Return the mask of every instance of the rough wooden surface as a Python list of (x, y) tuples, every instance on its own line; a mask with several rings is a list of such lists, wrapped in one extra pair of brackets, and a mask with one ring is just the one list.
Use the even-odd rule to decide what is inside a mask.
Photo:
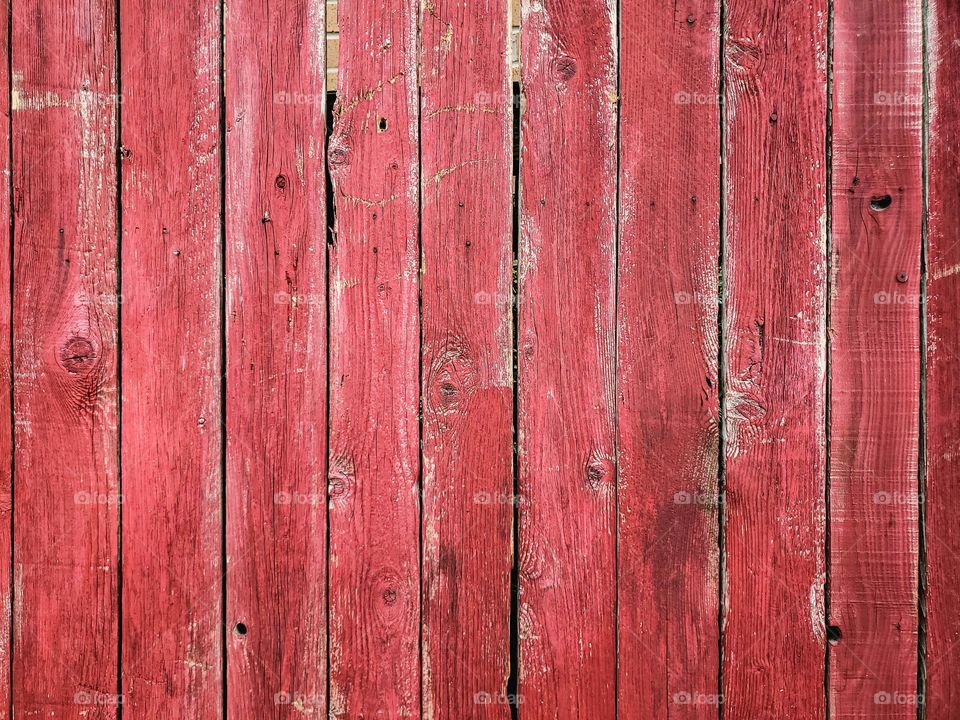
[(71, 0), (55, 5), (37, 0), (22, 0), (12, 18), (12, 96), (14, 223), (14, 363), (16, 498), (15, 507), (13, 666), (14, 718), (114, 718), (117, 714), (118, 577), (117, 370), (117, 289), (115, 147), (117, 114), (114, 7), (104, 3), (92, 5)]
[(725, 600), (723, 650), (724, 717), (730, 720), (789, 717), (802, 720), (825, 718), (824, 682), (825, 484), (825, 315), (827, 299), (825, 172), (827, 13), (826, 0), (781, 3), (770, 0), (729, 0), (725, 28), (726, 169), (723, 333), (725, 490)]
[(960, 426), (956, 420), (960, 397), (960, 248), (957, 238), (957, 227), (960, 222), (960, 104), (956, 101), (960, 87), (960, 8), (956, 4), (937, 0), (928, 4), (927, 55), (929, 65), (928, 236), (926, 331), (927, 370), (925, 526), (926, 572), (926, 595), (925, 710), (927, 720), (947, 720), (955, 716), (960, 700), (960, 584), (956, 581), (960, 568), (960, 523), (956, 522), (957, 489), (960, 482)]
[(520, 515), (519, 693), (525, 718), (613, 718), (615, 713), (616, 645), (615, 606), (616, 475), (614, 426), (615, 404), (616, 59), (615, 7), (601, 0), (580, 1), (549, 0), (524, 6), (521, 81), (526, 103), (521, 126), (518, 355), (519, 385), (518, 448), (520, 489), (523, 499)]
[(227, 626), (245, 625), (246, 633), (230, 632), (227, 647), (227, 713), (239, 718), (295, 718), (326, 713), (326, 252), (324, 3), (242, 1), (231, 3), (225, 26), (226, 128), (226, 270), (227, 374), (226, 379), (227, 505)]
[(622, 14), (620, 144), (620, 225), (618, 301), (619, 574), (619, 706), (643, 718), (716, 717), (718, 710), (719, 497), (718, 492), (718, 283), (720, 186), (719, 87), (719, 2), (704, 0), (690, 7), (625, 5)]
[(423, 554), (423, 666), (424, 716), (428, 718), (509, 718), (510, 584), (514, 506), (513, 488), (512, 257), (512, 103), (507, 56), (507, 0), (467, 3), (436, 0), (422, 15), (421, 113), (422, 258)]
[(829, 703), (832, 718), (915, 718), (917, 714), (918, 536), (918, 451), (920, 383), (920, 269), (922, 208), (921, 151), (922, 95), (921, 2), (871, 3), (837, 0), (834, 5), (834, 75), (830, 343), (831, 413), (830, 436), (830, 575), (829, 624), (837, 629), (830, 652)]
[[(687, 5), (550, 0), (521, 0), (165, 0), (11, 0), (0, 17), (11, 55), (0, 67), (0, 135), (9, 137), (0, 165), (0, 219), (11, 223), (0, 247), (0, 347), (0, 521), (0, 717), (213, 719), (277, 717), (571, 720), (650, 718), (952, 718), (959, 699), (960, 595), (954, 587), (960, 538), (953, 515), (960, 375), (958, 197), (960, 11), (943, 0), (866, 3), (853, 0), (693, 0)], [(929, 150), (928, 277), (922, 275), (924, 136)], [(834, 106), (828, 115), (828, 62), (832, 46)], [(338, 92), (329, 132), (326, 87)], [(924, 52), (930, 103), (922, 112)], [(919, 439), (927, 421), (926, 477)]]
[(335, 237), (330, 256), (330, 571), (330, 715), (334, 718), (387, 717), (419, 718), (421, 703), (420, 687), (419, 458), (418, 436), (419, 354), (418, 284), (419, 274), (418, 221), (419, 181), (418, 140), (417, 27), (419, 8), (412, 0), (371, 1), (345, 0), (339, 3), (341, 73), (328, 154), (336, 211)]
[(187, 4), (158, 0), (121, 0), (119, 8), (123, 105), (121, 126), (122, 188), (122, 476), (124, 500), (122, 516), (122, 668), (125, 718), (212, 720), (222, 715), (222, 654), (221, 441), (221, 267), (220, 2), (204, 0)]

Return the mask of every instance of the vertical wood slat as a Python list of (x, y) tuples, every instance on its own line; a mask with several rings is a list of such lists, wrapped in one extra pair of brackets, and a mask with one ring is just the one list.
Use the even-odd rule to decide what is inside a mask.
[(418, 209), (419, 201), (417, 51), (418, 4), (412, 0), (381, 2), (342, 0), (338, 5), (341, 68), (333, 131), (327, 156), (334, 189), (336, 220), (334, 244), (330, 253), (330, 511), (329, 601), (330, 711), (331, 717), (420, 717), (419, 428)]
[(116, 122), (115, 10), (113, 2), (82, 3), (71, 0), (53, 4), (36, 0), (16, 0), (12, 15), (12, 107), (15, 258), (14, 359), (16, 502), (15, 510), (13, 679), (16, 717), (83, 718), (95, 710), (99, 718), (116, 718), (118, 603), (117, 349)]
[(837, 639), (830, 649), (831, 718), (915, 718), (917, 712), (918, 478), (920, 374), (920, 271), (922, 199), (921, 125), (922, 119), (921, 2), (870, 3), (836, 0), (834, 4), (834, 76), (830, 358), (831, 392), (830, 468), (830, 624)]
[[(12, 331), (12, 297), (10, 293), (0, 291), (0, 720), (6, 720), (10, 716), (12, 668), (11, 622), (12, 602), (11, 586), (12, 570), (12, 506), (13, 476), (12, 411), (13, 371), (11, 351)], [(9, 288), (12, 278), (11, 253), (11, 189), (12, 167), (10, 161), (11, 134), (10, 35), (10, 6), (0, 7), (0, 38), (4, 44), (0, 57), (0, 141), (5, 149), (0, 151), (0, 229), (5, 239), (0, 243), (0, 283), (7, 282)]]
[(621, 17), (620, 216), (618, 300), (619, 574), (619, 706), (644, 718), (716, 717), (718, 702), (719, 581), (718, 508), (718, 289), (720, 185), (719, 86), (719, 1), (703, 0), (688, 6), (624, 4)]
[(175, 4), (165, 0), (121, 0), (122, 141), (122, 470), (124, 501), (122, 517), (123, 589), (122, 672), (125, 717), (215, 719), (221, 716), (222, 683), (221, 408), (221, 178), (220, 83), (221, 21), (219, 0)]
[(518, 351), (518, 443), (520, 492), (524, 500), (520, 515), (520, 647), (519, 690), (525, 718), (613, 718), (615, 713), (616, 643), (615, 539), (616, 527), (615, 417), (616, 60), (616, 8), (603, 0), (578, 3), (550, 0), (523, 5), (521, 81), (526, 103), (521, 122), (521, 156)]
[(227, 627), (246, 626), (246, 635), (231, 631), (228, 642), (227, 713), (233, 717), (294, 717), (326, 713), (326, 345), (325, 2), (241, 0), (230, 4), (225, 22), (226, 178), (226, 269), (227, 375), (226, 379), (227, 459)]
[(960, 5), (940, 0), (926, 4), (929, 111), (928, 148), (928, 229), (926, 332), (927, 367), (926, 410), (926, 472), (925, 499), (926, 600), (925, 711), (927, 720), (947, 720), (954, 717), (960, 702), (960, 585), (955, 581), (960, 571), (960, 525), (957, 521), (956, 494), (960, 478), (960, 426), (957, 422), (957, 410), (960, 394), (960, 249), (956, 229), (960, 220), (960, 121)]
[(725, 31), (725, 149), (726, 156), (723, 341), (725, 489), (725, 598), (723, 656), (724, 717), (730, 720), (788, 716), (800, 720), (824, 718), (825, 447), (826, 175), (825, 169), (827, 10), (826, 0), (781, 3), (770, 0), (728, 0)]
[(425, 718), (510, 718), (507, 691), (510, 651), (510, 584), (513, 508), (513, 424), (511, 296), (512, 290), (512, 198), (511, 155), (512, 97), (510, 90), (508, 0), (463, 3), (436, 0), (422, 11), (421, 111), (422, 115), (422, 217), (423, 589), (423, 682)]

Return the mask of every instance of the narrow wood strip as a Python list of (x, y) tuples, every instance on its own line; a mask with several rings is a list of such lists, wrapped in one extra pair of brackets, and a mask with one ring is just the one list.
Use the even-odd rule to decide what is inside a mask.
[(832, 718), (917, 718), (918, 477), (920, 376), (920, 270), (922, 202), (922, 30), (920, 0), (881, 3), (835, 0), (832, 219), (830, 500), (830, 623), (835, 640), (830, 650), (830, 709)]
[(221, 22), (219, 1), (120, 0), (122, 85), (124, 96), (122, 112), (122, 353), (123, 590), (122, 673), (125, 718), (213, 720), (222, 716), (222, 678), (221, 397), (221, 181), (220, 82)]
[(525, 4), (522, 26), (522, 87), (526, 102), (521, 129), (521, 209), (519, 263), (519, 409), (518, 426), (519, 480), (522, 497), (520, 537), (520, 647), (519, 692), (524, 720), (575, 718), (612, 719), (616, 711), (616, 563), (615, 366), (616, 114), (617, 94), (615, 5), (599, 0), (572, 3), (561, 0)]
[(956, 232), (960, 218), (960, 104), (957, 100), (960, 82), (960, 6), (941, 0), (927, 2), (928, 117), (928, 230), (926, 332), (927, 365), (925, 531), (927, 595), (925, 712), (927, 720), (953, 719), (960, 704), (960, 584), (955, 581), (960, 572), (960, 525), (956, 518), (957, 488), (960, 483), (960, 425), (957, 421), (957, 409), (960, 396), (960, 249)]
[(117, 346), (116, 112), (115, 9), (112, 3), (16, 1), (12, 12), (12, 109), (15, 266), (14, 363), (16, 501), (15, 511), (13, 679), (14, 717), (110, 718), (117, 717), (118, 573)]
[(299, 717), (326, 713), (326, 247), (324, 2), (241, 0), (230, 4), (225, 27), (226, 162), (227, 482), (227, 627), (245, 624), (246, 634), (231, 631), (228, 642), (227, 714), (237, 718)]
[(341, 61), (333, 133), (327, 150), (336, 207), (335, 239), (330, 255), (330, 558), (330, 716), (335, 718), (386, 717), (419, 718), (421, 705), (420, 652), (420, 533), (418, 396), (420, 360), (418, 297), (419, 274), (418, 211), (419, 197), (417, 51), (418, 4), (413, 0), (342, 0), (338, 4)]
[(435, 0), (422, 16), (422, 235), (423, 239), (422, 332), (424, 512), (423, 525), (423, 649), (425, 717), (444, 718), (510, 718), (507, 689), (510, 653), (510, 583), (513, 515), (512, 266), (512, 101), (507, 50), (508, 32), (507, 0), (491, 2)]
[(729, 720), (782, 717), (819, 720), (825, 716), (824, 669), (826, 636), (824, 628), (826, 439), (825, 435), (826, 193), (825, 145), (826, 117), (827, 1), (728, 0), (725, 33), (726, 168), (723, 338), (726, 552), (723, 676), (724, 717)]
[(719, 68), (719, 1), (703, 0), (687, 6), (624, 4), (621, 17), (620, 220), (618, 300), (619, 572), (619, 706), (643, 718), (716, 717), (718, 702), (719, 513), (718, 476), (718, 294), (720, 175)]

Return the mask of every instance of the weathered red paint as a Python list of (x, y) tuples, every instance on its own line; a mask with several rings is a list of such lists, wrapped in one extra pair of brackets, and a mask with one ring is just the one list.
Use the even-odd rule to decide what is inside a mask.
[(839, 636), (830, 648), (829, 703), (832, 718), (917, 718), (918, 533), (918, 454), (920, 383), (920, 269), (922, 202), (921, 147), (922, 99), (921, 3), (917, 0), (892, 3), (864, 3), (853, 0), (836, 0), (834, 7), (834, 78), (830, 343), (831, 411), (830, 434), (830, 581), (829, 622)]
[(112, 718), (117, 716), (118, 572), (117, 350), (116, 119), (115, 9), (113, 2), (96, 2), (21, 0), (12, 15), (12, 103), (14, 220), (14, 393), (16, 420), (15, 449), (13, 681), (13, 717)]
[(520, 512), (519, 689), (525, 719), (590, 717), (596, 720), (612, 720), (615, 714), (616, 646), (616, 519), (615, 404), (616, 70), (615, 7), (600, 0), (580, 1), (550, 0), (523, 5), (521, 82), (525, 100), (521, 129), (521, 161), (518, 348), (519, 396), (518, 438), (519, 482), (523, 502)]
[(418, 231), (419, 170), (418, 155), (417, 24), (420, 7), (412, 0), (343, 0), (339, 3), (340, 67), (334, 125), (327, 156), (333, 183), (336, 218), (334, 243), (330, 253), (330, 554), (329, 558), (330, 618), (330, 717), (337, 718), (382, 717), (419, 718), (421, 702), (420, 661), (419, 486), (418, 398), (419, 394)]
[(176, 4), (165, 0), (121, 0), (119, 6), (123, 103), (121, 133), (122, 153), (122, 487), (125, 502), (122, 511), (122, 676), (125, 718), (213, 720), (222, 716), (222, 649), (221, 428), (221, 261), (220, 2), (212, 0)]
[(326, 290), (325, 83), (324, 2), (241, 0), (230, 4), (225, 26), (226, 174), (226, 303), (227, 317), (226, 436), (227, 626), (245, 625), (247, 633), (229, 632), (227, 650), (227, 714), (238, 718), (298, 718), (326, 713)]
[(950, 720), (960, 706), (960, 585), (956, 580), (960, 570), (960, 525), (957, 521), (957, 489), (960, 484), (960, 424), (956, 421), (960, 393), (960, 245), (957, 241), (957, 228), (960, 221), (960, 98), (960, 5), (936, 0), (928, 4), (927, 56), (929, 65), (928, 225), (926, 354), (927, 358), (925, 532), (926, 568), (926, 642), (924, 703), (927, 720)]
[(827, 266), (825, 253), (827, 1), (822, 0), (782, 3), (771, 0), (729, 0), (725, 31), (725, 133), (726, 167), (723, 340), (725, 489), (725, 598), (723, 648), (723, 716), (728, 720), (789, 717), (801, 720), (825, 718), (824, 668), (826, 635), (824, 626), (825, 542), (825, 325)]
[(718, 282), (720, 185), (719, 88), (719, 2), (704, 0), (691, 6), (623, 5), (620, 56), (620, 219), (617, 358), (619, 489), (619, 706), (643, 718), (715, 718), (718, 711), (719, 502), (718, 489)]
[(436, 0), (422, 12), (421, 118), (422, 257), (423, 555), (423, 674), (424, 716), (430, 718), (510, 718), (507, 702), (510, 649), (510, 584), (513, 514), (512, 238), (512, 100), (509, 82), (507, 0), (468, 3)]

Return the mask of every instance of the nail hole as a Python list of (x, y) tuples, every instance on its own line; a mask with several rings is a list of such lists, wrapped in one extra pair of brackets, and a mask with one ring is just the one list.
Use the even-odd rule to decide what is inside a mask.
[(237, 623), (235, 627), (235, 632), (239, 635), (247, 635), (247, 626), (243, 623)]
[(827, 626), (827, 637), (828, 641), (832, 644), (836, 644), (841, 640), (842, 636), (841, 630), (839, 626), (833, 625)]
[(893, 198), (888, 194), (885, 195), (877, 196), (873, 196), (870, 201), (870, 208), (874, 211), (883, 211), (890, 207)]
[(380, 118), (378, 124), (379, 131), (382, 132), (386, 130), (388, 126), (388, 122), (386, 118)]

